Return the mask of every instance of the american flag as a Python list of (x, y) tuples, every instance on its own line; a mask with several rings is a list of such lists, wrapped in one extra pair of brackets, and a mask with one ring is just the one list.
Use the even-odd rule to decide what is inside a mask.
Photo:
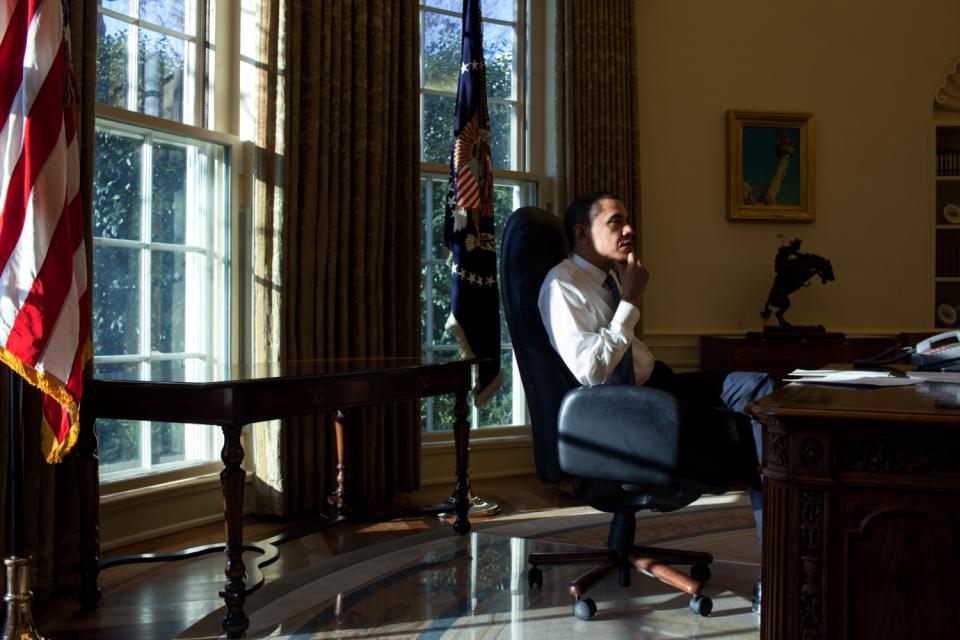
[(79, 153), (74, 101), (75, 93), (69, 62), (70, 44), (65, 0), (0, 0), (0, 197), (0, 360), (43, 392), (42, 450), (48, 462), (60, 462), (76, 441), (79, 430), (79, 405), (82, 393), (82, 370), (93, 354), (89, 326), (90, 294), (88, 290), (83, 214), (79, 184)]

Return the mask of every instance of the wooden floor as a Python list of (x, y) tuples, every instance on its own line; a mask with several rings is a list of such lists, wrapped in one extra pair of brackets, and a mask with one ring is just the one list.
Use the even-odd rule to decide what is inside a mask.
[[(116, 566), (102, 572), (99, 582), (104, 598), (95, 612), (80, 611), (73, 594), (32, 606), (36, 627), (50, 640), (69, 639), (127, 640), (131, 638), (172, 638), (223, 604), (217, 593), (224, 583), (222, 553), (211, 554), (184, 561)], [(416, 515), (377, 523), (343, 523), (283, 544), (280, 548), (280, 559), (262, 570), (267, 582), (324, 559), (372, 545), (440, 527), (450, 527), (450, 523), (437, 517)], [(473, 494), (501, 505), (503, 515), (528, 513), (581, 504), (566, 491), (542, 484), (535, 475), (491, 480), (472, 480)], [(112, 557), (142, 553), (171, 551), (223, 541), (223, 525), (216, 523), (115, 550), (106, 555)], [(303, 527), (308, 521), (249, 516), (245, 520), (244, 535), (245, 541), (258, 541)], [(449, 495), (450, 486), (431, 486), (406, 496), (413, 505), (436, 504)], [(255, 555), (244, 555), (248, 566)]]

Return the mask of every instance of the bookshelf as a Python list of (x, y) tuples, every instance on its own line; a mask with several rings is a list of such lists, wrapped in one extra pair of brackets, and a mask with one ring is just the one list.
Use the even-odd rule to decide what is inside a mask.
[(960, 113), (935, 110), (934, 125), (935, 135), (934, 181), (935, 201), (935, 300), (934, 321), (935, 327), (960, 327)]

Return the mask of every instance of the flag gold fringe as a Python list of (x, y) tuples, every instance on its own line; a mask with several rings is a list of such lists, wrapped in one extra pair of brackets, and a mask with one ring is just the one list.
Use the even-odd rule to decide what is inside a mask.
[[(475, 358), (475, 355), (471, 349), (464, 330), (451, 313), (444, 327), (457, 339), (465, 358)], [(494, 394), (498, 390), (502, 380), (502, 374), (499, 373), (485, 388), (481, 389), (478, 381), (474, 388), (474, 405), (481, 408)]]
[[(42, 451), (47, 462), (53, 464), (61, 462), (76, 443), (79, 433), (79, 409), (76, 401), (67, 390), (63, 382), (22, 362), (17, 356), (0, 346), (0, 360), (25, 380), (53, 399), (67, 411), (70, 417), (70, 428), (63, 441), (58, 441), (53, 427), (43, 417), (42, 426)], [(92, 343), (89, 337), (84, 346), (81, 358), (81, 368), (85, 367), (92, 357)]]
[(496, 377), (483, 389), (479, 389), (479, 381), (474, 389), (474, 399), (476, 407), (480, 407), (487, 403), (498, 390), (502, 382), (502, 373), (498, 373)]

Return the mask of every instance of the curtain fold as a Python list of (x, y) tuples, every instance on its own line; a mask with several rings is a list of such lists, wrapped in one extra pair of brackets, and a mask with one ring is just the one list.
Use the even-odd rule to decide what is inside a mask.
[[(76, 567), (79, 557), (79, 498), (77, 478), (77, 457), (74, 453), (55, 465), (45, 463), (41, 453), (41, 428), (40, 393), (30, 384), (24, 383), (22, 401), (24, 470), (22, 502), (24, 510), (22, 526), (24, 548), (32, 557), (30, 582), (35, 601), (43, 601), (58, 591), (75, 588), (80, 583)], [(78, 94), (77, 114), (82, 204), (84, 213), (88, 280), (92, 275), (92, 195), (96, 38), (96, 3), (69, 0), (71, 47), (70, 60)], [(14, 525), (9, 519), (7, 494), (10, 480), (8, 460), (10, 435), (8, 422), (9, 394), (9, 369), (3, 366), (0, 375), (0, 506), (4, 526), (0, 530), (0, 547), (7, 556), (7, 538)], [(0, 581), (6, 591), (5, 570)]]
[[(410, 0), (289, 0), (267, 3), (261, 21), (271, 35), (264, 46), (279, 39), (284, 45), (276, 67), (263, 72), (276, 78), (273, 87), (267, 79), (264, 101), (269, 104), (258, 139), (258, 191), (254, 268), (258, 275), (254, 316), (274, 325), (254, 330), (258, 337), (265, 331), (277, 337), (274, 350), (263, 346), (255, 357), (284, 360), (420, 355), (419, 259), (420, 253), (418, 95), (419, 78), (418, 4)], [(333, 416), (310, 416), (255, 430), (258, 511), (283, 515), (314, 511), (322, 507), (336, 480)], [(420, 413), (417, 401), (350, 412), (350, 498), (357, 503), (383, 500), (419, 485)]]
[(558, 0), (556, 32), (557, 67), (557, 140), (558, 156), (557, 195), (562, 211), (572, 199), (584, 192), (606, 190), (622, 196), (638, 227), (640, 220), (640, 183), (638, 117), (635, 81), (635, 3), (628, 0)]

